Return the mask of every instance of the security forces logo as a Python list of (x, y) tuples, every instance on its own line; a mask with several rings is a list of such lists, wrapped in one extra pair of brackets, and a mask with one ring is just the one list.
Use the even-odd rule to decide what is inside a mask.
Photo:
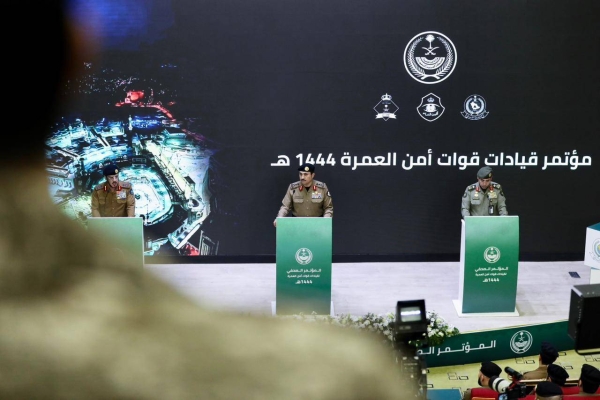
[(532, 334), (525, 330), (522, 330), (515, 333), (511, 338), (510, 343), (510, 347), (513, 352), (517, 354), (521, 354), (527, 352), (531, 347), (533, 343), (533, 339)]
[(592, 247), (592, 251), (591, 255), (594, 260), (598, 262), (600, 262), (600, 239), (597, 239), (593, 242)]
[(376, 119), (382, 119), (386, 122), (389, 118), (396, 119), (395, 113), (397, 112), (399, 108), (392, 100), (392, 96), (386, 93), (386, 94), (382, 96), (380, 102), (373, 108), (377, 112)]
[(471, 95), (465, 100), (464, 107), (464, 111), (460, 114), (465, 118), (471, 120), (477, 120), (485, 118), (490, 113), (486, 111), (486, 104), (485, 100), (482, 96), (476, 95)]
[(497, 247), (491, 246), (484, 251), (483, 255), (485, 260), (489, 263), (495, 263), (500, 260), (501, 254), (500, 250)]
[(431, 122), (439, 118), (444, 113), (445, 107), (441, 103), (441, 99), (433, 93), (429, 93), (429, 94), (423, 97), (420, 104), (417, 108), (419, 115), (424, 119), (429, 122)]
[(301, 248), (295, 253), (295, 258), (298, 263), (302, 265), (306, 265), (310, 263), (313, 259), (313, 255), (311, 251), (307, 248)]
[(457, 59), (457, 53), (454, 45), (450, 39), (441, 33), (433, 31), (427, 31), (414, 36), (407, 45), (404, 52), (404, 62), (406, 70), (412, 78), (421, 83), (428, 84), (435, 84), (441, 82), (449, 77), (452, 73), (456, 65)]

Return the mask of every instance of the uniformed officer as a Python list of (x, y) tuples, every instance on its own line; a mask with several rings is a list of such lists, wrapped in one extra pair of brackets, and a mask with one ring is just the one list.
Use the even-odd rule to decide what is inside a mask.
[(461, 213), (462, 217), (469, 216), (474, 216), (509, 215), (506, 206), (506, 200), (501, 185), (492, 181), (492, 167), (486, 166), (480, 169), (477, 174), (478, 182), (467, 187), (462, 198)]
[(94, 188), (92, 196), (92, 217), (135, 217), (135, 199), (131, 183), (124, 181), (119, 181), (119, 170), (116, 165), (110, 164), (103, 169), (103, 173), (106, 179), (104, 183), (98, 185)]
[[(286, 217), (291, 210), (293, 216), (298, 217), (333, 217), (333, 208), (331, 196), (326, 184), (322, 182), (314, 180), (315, 172), (314, 174), (315, 166), (309, 163), (305, 163), (298, 168), (300, 181), (290, 184), (282, 201), (282, 205), (276, 217)], [(274, 219), (274, 226), (277, 227), (277, 219)]]

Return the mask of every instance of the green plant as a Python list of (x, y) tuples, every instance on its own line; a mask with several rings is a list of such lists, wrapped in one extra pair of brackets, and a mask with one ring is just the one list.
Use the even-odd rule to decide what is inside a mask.
[[(352, 328), (371, 332), (379, 336), (382, 342), (394, 348), (394, 332), (393, 325), (395, 322), (395, 313), (389, 313), (381, 315), (369, 313), (363, 316), (354, 316), (347, 314), (341, 314), (334, 316), (327, 316), (312, 314), (308, 315), (302, 313), (289, 316), (280, 316), (279, 318), (293, 319), (302, 321), (323, 323), (348, 328)], [(426, 316), (428, 321), (427, 330), (427, 346), (434, 346), (440, 345), (446, 338), (458, 335), (460, 333), (457, 328), (449, 324), (435, 312), (427, 312)], [(415, 340), (408, 343), (418, 348), (422, 347), (424, 341), (420, 340)]]

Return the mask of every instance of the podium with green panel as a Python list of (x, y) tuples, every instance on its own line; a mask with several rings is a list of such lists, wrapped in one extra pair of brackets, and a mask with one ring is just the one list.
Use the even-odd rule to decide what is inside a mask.
[(500, 316), (519, 316), (516, 306), (519, 252), (519, 216), (466, 216), (462, 221), (460, 261), (459, 299), (454, 301), (455, 306), (459, 316), (478, 316), (484, 314), (490, 314)]
[(116, 262), (120, 258), (124, 259), (130, 264), (142, 270), (144, 266), (144, 250), (143, 227), (143, 219), (140, 217), (88, 217), (88, 231), (103, 238), (108, 242), (113, 244), (112, 260)]
[(276, 297), (274, 313), (278, 315), (307, 314), (332, 315), (331, 294), (332, 247), (332, 218), (316, 217), (278, 217), (277, 221), (276, 236)]

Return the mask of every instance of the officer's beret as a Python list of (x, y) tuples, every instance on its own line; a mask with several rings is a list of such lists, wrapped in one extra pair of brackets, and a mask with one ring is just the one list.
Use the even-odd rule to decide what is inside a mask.
[(483, 166), (477, 173), (477, 177), (480, 179), (487, 179), (492, 177), (492, 168), (488, 166)]
[(298, 169), (298, 171), (303, 171), (313, 173), (315, 168), (314, 164), (308, 163), (303, 163)]
[(110, 165), (105, 166), (103, 170), (103, 175), (106, 176), (111, 175), (115, 175), (119, 173), (119, 170), (117, 166), (113, 164), (108, 164)]
[(555, 396), (564, 394), (561, 387), (555, 383), (548, 381), (544, 381), (539, 383), (538, 383), (536, 387), (535, 392), (538, 397), (548, 397)]
[(549, 377), (551, 378), (553, 382), (561, 386), (564, 386), (569, 375), (566, 370), (562, 367), (558, 365), (554, 364), (550, 364), (547, 368), (547, 372)]
[(540, 354), (542, 361), (545, 364), (550, 364), (554, 362), (558, 357), (558, 352), (553, 345), (548, 342), (544, 341), (541, 345), (541, 349)]
[(489, 378), (493, 376), (498, 376), (501, 374), (502, 370), (498, 365), (492, 362), (488, 362), (486, 361), (481, 363), (481, 367), (480, 370), (482, 374)]
[(582, 388), (584, 392), (592, 394), (596, 392), (600, 386), (600, 371), (592, 365), (587, 364), (583, 364), (581, 371), (580, 379), (582, 383)]

